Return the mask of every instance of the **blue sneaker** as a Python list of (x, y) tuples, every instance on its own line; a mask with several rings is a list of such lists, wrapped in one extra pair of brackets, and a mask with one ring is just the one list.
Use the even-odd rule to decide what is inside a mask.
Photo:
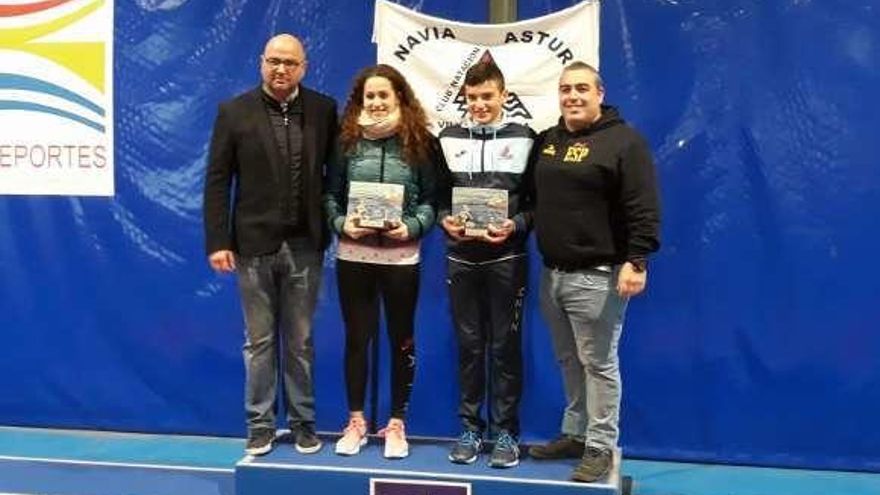
[(495, 445), (491, 453), (489, 463), (490, 467), (497, 468), (509, 468), (519, 465), (519, 457), (520, 453), (517, 440), (506, 431), (502, 431), (495, 442)]
[(458, 464), (470, 464), (476, 461), (482, 448), (482, 439), (480, 433), (472, 430), (465, 430), (460, 436), (457, 442), (447, 458), (452, 462)]

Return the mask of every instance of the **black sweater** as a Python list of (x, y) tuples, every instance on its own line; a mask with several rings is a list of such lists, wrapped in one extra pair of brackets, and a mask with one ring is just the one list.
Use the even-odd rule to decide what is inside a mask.
[(603, 105), (601, 118), (588, 128), (572, 133), (566, 129), (562, 120), (555, 126), (540, 133), (535, 146), (535, 186), (536, 192), (535, 227), (538, 244), (546, 266), (572, 270), (645, 258), (659, 248), (659, 203), (653, 162), (649, 148), (638, 132), (624, 122), (615, 108)]

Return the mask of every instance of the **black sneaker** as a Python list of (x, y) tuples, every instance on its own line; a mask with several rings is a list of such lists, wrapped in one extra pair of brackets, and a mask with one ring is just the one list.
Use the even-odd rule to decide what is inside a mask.
[(580, 463), (573, 471), (571, 477), (572, 481), (587, 482), (594, 482), (599, 480), (605, 478), (610, 470), (612, 462), (612, 453), (610, 449), (601, 449), (593, 447), (588, 447)]
[(520, 453), (517, 440), (506, 431), (502, 431), (496, 441), (490, 456), (489, 465), (494, 468), (509, 468), (519, 465), (519, 455)]
[(479, 432), (469, 430), (465, 430), (460, 436), (457, 442), (448, 456), (448, 458), (451, 462), (459, 464), (470, 464), (476, 461), (482, 448), (482, 440)]
[(259, 430), (256, 430), (250, 433), (245, 446), (245, 454), (255, 456), (267, 454), (273, 449), (275, 438), (275, 434), (274, 430), (263, 429)]
[(322, 447), (322, 443), (315, 433), (313, 425), (300, 425), (292, 430), (294, 441), (294, 446), (297, 451), (303, 454), (310, 454), (318, 452)]
[(581, 458), (584, 454), (584, 442), (567, 435), (563, 435), (558, 438), (544, 445), (539, 445), (531, 446), (528, 452), (531, 457), (537, 459), (552, 459)]

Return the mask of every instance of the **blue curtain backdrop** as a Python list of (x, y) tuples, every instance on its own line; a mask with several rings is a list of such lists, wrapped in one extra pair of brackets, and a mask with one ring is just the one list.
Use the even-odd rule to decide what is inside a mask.
[[(880, 196), (880, 110), (875, 93), (880, 85), (880, 9), (874, 0), (819, 2), (791, 0), (604, 0), (602, 7), (601, 61), (610, 101), (646, 134), (656, 154), (664, 204), (663, 247), (651, 266), (648, 292), (631, 303), (621, 348), (625, 386), (622, 425), (626, 456), (880, 471), (880, 351), (880, 271), (875, 257)], [(274, 32), (300, 33), (309, 50), (310, 70), (305, 82), (344, 101), (354, 72), (374, 61), (371, 2), (360, 0), (243, 1), (119, 0), (116, 6), (116, 198), (0, 197), (0, 386), (0, 424), (243, 436), (243, 327), (234, 278), (212, 274), (202, 248), (201, 197), (207, 145), (218, 102), (256, 85), (262, 44)], [(417, 329), (418, 367), (409, 430), (420, 435), (456, 434), (455, 343), (448, 316), (442, 246), (436, 232), (427, 242)], [(560, 380), (531, 284), (525, 334), (527, 380), (523, 408), (524, 435), (527, 441), (555, 436), (563, 403)], [(346, 418), (342, 381), (342, 335), (332, 259), (328, 260), (316, 325), (319, 429), (339, 430)], [(470, 22), (487, 22), (489, 8), (480, 0), (428, 0), (402, 3), (433, 15)], [(544, 15), (573, 1), (519, 1), (520, 18)], [(539, 259), (533, 255), (533, 283)]]

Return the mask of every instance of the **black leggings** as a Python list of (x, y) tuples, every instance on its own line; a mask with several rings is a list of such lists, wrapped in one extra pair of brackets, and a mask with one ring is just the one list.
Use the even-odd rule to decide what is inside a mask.
[(409, 402), (415, 371), (414, 319), (419, 283), (419, 265), (383, 265), (337, 260), (337, 272), (340, 304), (346, 327), (345, 372), (349, 411), (363, 411), (368, 373), (368, 352), (371, 336), (377, 335), (379, 326), (379, 300), (383, 301), (392, 358), (391, 375), (392, 405), (391, 403), (391, 418), (404, 419)]

